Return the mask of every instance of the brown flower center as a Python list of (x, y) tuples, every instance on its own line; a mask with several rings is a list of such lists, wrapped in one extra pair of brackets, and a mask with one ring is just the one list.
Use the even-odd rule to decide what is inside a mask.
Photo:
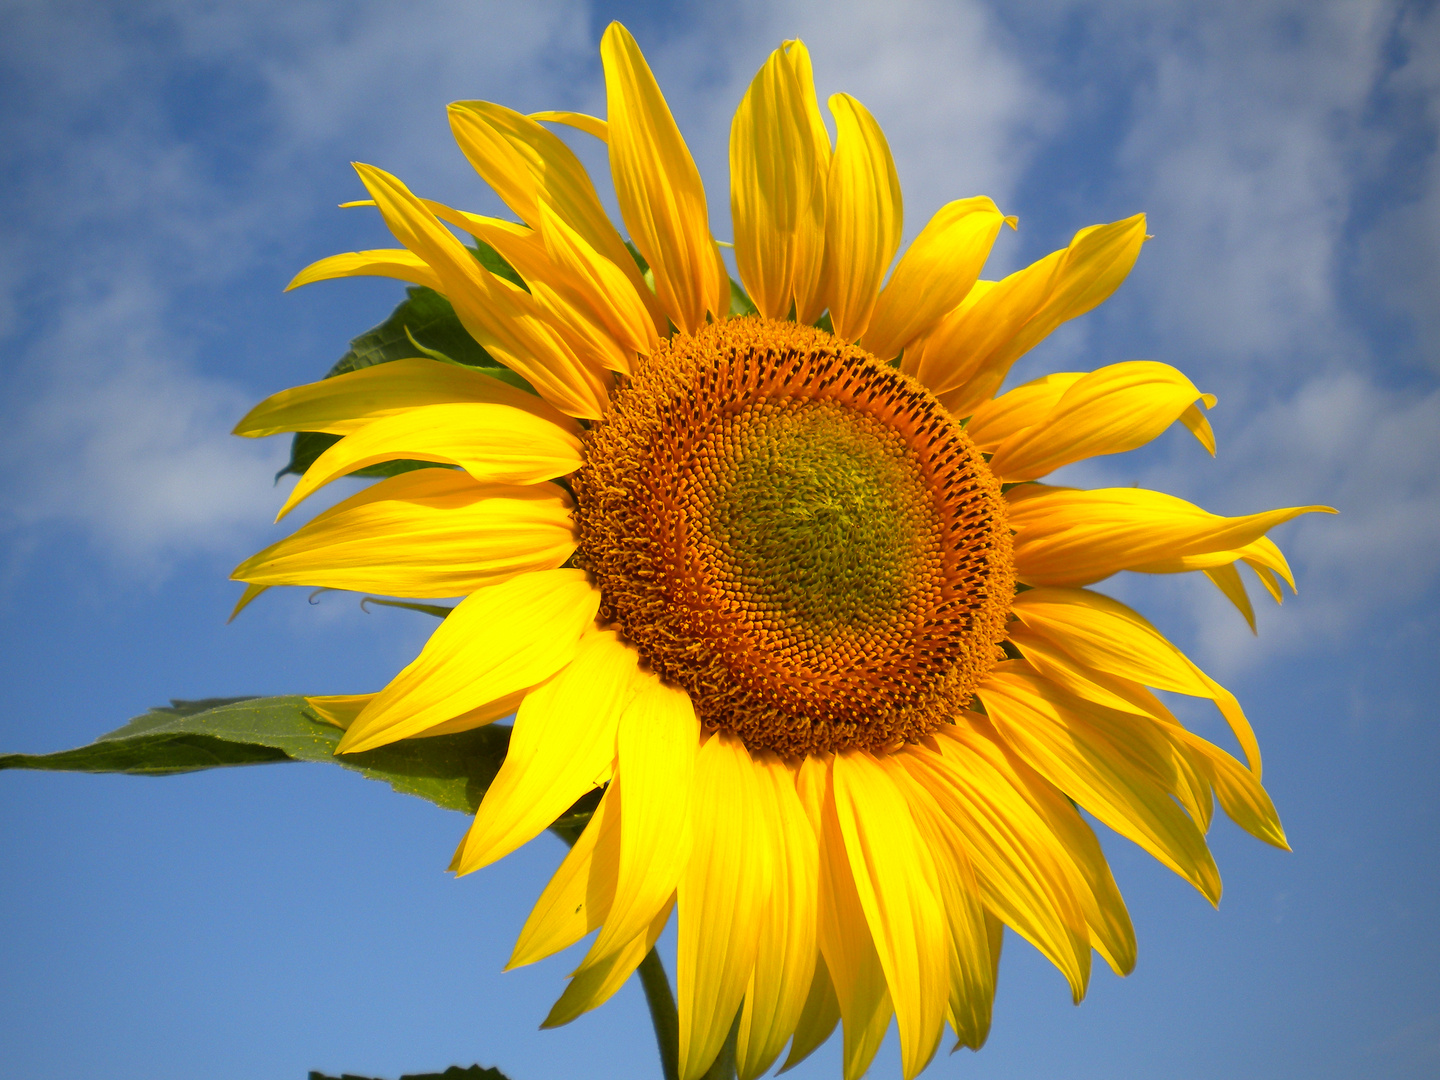
[(580, 535), (578, 561), (594, 574), (603, 596), (601, 617), (614, 621), (658, 673), (687, 689), (704, 724), (737, 733), (751, 750), (770, 749), (788, 757), (858, 747), (877, 751), (920, 738), (961, 710), (995, 661), (1013, 595), (1011, 540), (998, 483), (962, 429), (923, 387), (868, 354), (814, 328), (749, 316), (673, 337), (613, 395), (609, 415), (588, 434), (584, 466), (574, 477)]

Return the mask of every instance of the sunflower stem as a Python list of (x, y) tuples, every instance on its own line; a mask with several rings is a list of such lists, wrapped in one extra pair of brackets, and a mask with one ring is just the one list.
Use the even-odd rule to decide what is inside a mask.
[(736, 1068), (737, 1064), (736, 1055), (739, 1020), (738, 1014), (716, 1059), (700, 1080), (736, 1080), (737, 1074)]
[(638, 970), (644, 990), (655, 1033), (664, 1080), (678, 1080), (678, 1013), (667, 975), (657, 951), (653, 947), (640, 963)]

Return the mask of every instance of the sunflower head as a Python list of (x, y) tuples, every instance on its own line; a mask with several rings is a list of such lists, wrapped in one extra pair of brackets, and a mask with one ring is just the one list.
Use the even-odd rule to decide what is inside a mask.
[[(589, 823), (536, 904), (511, 961), (525, 964), (596, 935), (546, 1024), (564, 1023), (608, 999), (632, 973), (678, 909), (678, 1074), (696, 1080), (733, 1032), (740, 1080), (801, 1060), (842, 1024), (846, 1080), (865, 1073), (893, 1018), (907, 1079), (930, 1061), (948, 1024), (960, 1046), (984, 1043), (1005, 927), (1033, 942), (1083, 997), (1094, 951), (1120, 975), (1135, 964), (1134, 931), (1085, 811), (1218, 900), (1221, 881), (1204, 838), (1216, 803), (1254, 836), (1284, 847), (1284, 832), (1261, 784), (1259, 746), (1238, 702), (1134, 610), (1089, 587), (1116, 573), (1204, 573), (1253, 621), (1242, 566), (1278, 600), (1290, 569), (1266, 530), (1317, 506), (1225, 517), (1143, 488), (1079, 490), (1041, 482), (1057, 467), (1142, 446), (1178, 422), (1214, 453), (1207, 395), (1167, 364), (1139, 360), (1047, 376), (999, 393), (1013, 362), (1060, 325), (1103, 302), (1131, 270), (1145, 238), (1144, 215), (1080, 230), (1067, 246), (998, 281), (979, 277), (1005, 217), (988, 197), (960, 198), (939, 208), (899, 256), (903, 217), (899, 178), (880, 124), (851, 96), (830, 97), (835, 139), (822, 118), (804, 45), (787, 41), (768, 58), (741, 101), (730, 132), (731, 206), (740, 285), (728, 281), (698, 169), (635, 40), (617, 23), (602, 40), (608, 117), (518, 113), (490, 102), (456, 102), (449, 115), (460, 148), (518, 220), (486, 218), (417, 197), (393, 175), (359, 165), (360, 177), (401, 248), (331, 256), (302, 271), (295, 284), (354, 274), (390, 275), (436, 291), (507, 377), (416, 355), (275, 395), (241, 421), (240, 434), (315, 431), (341, 437), (302, 476), (284, 510), (333, 478), (395, 458), (434, 465), (377, 482), (236, 568), (250, 598), (277, 583), (355, 589), (413, 598), (464, 596), (415, 659), (378, 693), (313, 701), (346, 729), (341, 753), (477, 726), (515, 713), (509, 752), (451, 866), (465, 874), (516, 850), (592, 791), (603, 790)], [(626, 236), (609, 220), (580, 161), (542, 119), (604, 139)], [(1152, 690), (1204, 697), (1227, 719), (1246, 762), (1186, 729)], [(730, 317), (731, 290), (747, 291), (758, 314)]]
[(792, 758), (859, 747), (881, 751), (926, 735), (963, 708), (996, 658), (1013, 593), (1010, 535), (999, 486), (965, 432), (922, 385), (824, 330), (752, 315), (672, 337), (614, 393), (606, 419), (587, 434), (584, 465), (573, 478), (580, 535), (577, 562), (593, 574), (602, 595), (601, 617), (615, 622), (656, 672), (687, 690), (705, 727), (733, 732), (752, 750), (772, 750)]

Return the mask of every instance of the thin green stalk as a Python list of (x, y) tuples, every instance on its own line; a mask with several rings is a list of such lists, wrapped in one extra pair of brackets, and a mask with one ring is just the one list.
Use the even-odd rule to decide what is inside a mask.
[[(667, 975), (657, 952), (653, 947), (641, 962), (638, 969), (651, 1015), (663, 1072), (664, 1080), (678, 1080), (678, 1013)], [(728, 1075), (733, 1076), (733, 1047), (731, 1053), (731, 1071)]]
[(739, 1019), (738, 1014), (715, 1061), (701, 1080), (736, 1080), (736, 1054)]

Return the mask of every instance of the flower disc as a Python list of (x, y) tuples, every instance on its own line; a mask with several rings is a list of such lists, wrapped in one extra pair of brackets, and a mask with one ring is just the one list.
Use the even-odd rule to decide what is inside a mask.
[(657, 672), (686, 689), (707, 726), (735, 732), (749, 748), (793, 756), (858, 747), (877, 750), (918, 739), (955, 715), (994, 663), (1013, 597), (1011, 539), (998, 483), (961, 427), (917, 382), (820, 329), (752, 317), (706, 327), (695, 335), (676, 334), (612, 397), (610, 411), (587, 435), (584, 466), (574, 477), (580, 535), (578, 561), (594, 574), (603, 596), (602, 617), (615, 621)]

